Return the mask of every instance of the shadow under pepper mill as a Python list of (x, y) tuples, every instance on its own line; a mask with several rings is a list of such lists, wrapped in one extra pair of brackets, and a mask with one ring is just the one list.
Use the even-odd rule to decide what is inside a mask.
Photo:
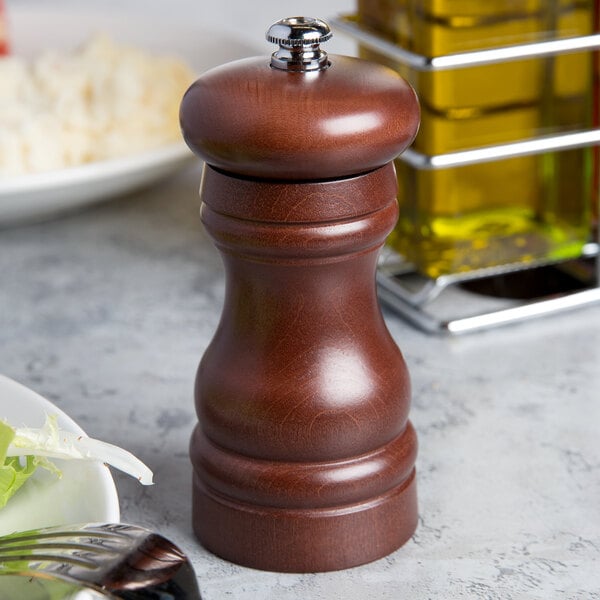
[(383, 320), (376, 295), (375, 274), (378, 251), (397, 220), (396, 181), (392, 160), (414, 140), (420, 112), (414, 91), (400, 76), (380, 65), (349, 57), (328, 55), (318, 46), (332, 36), (327, 24), (317, 19), (297, 17), (276, 22), (267, 33), (267, 39), (281, 47), (270, 57), (244, 59), (210, 70), (191, 86), (181, 102), (181, 124), (186, 143), (206, 162), (201, 185), (201, 219), (223, 258), (226, 274), (224, 307), (218, 328), (199, 365), (195, 391), (198, 420), (190, 444), (193, 469), (193, 523), (196, 536), (209, 551), (236, 563), (265, 570), (306, 572), (342, 569), (375, 560), (395, 550), (410, 538), (417, 524), (415, 469), (417, 438), (408, 418), (411, 388), (405, 363)]

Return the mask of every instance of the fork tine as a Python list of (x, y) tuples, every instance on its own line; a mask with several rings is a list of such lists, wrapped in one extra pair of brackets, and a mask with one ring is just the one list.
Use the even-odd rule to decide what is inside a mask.
[(94, 552), (110, 554), (119, 550), (117, 549), (101, 545), (72, 542), (44, 542), (38, 544), (32, 543), (16, 544), (8, 546), (0, 547), (0, 556), (7, 556), (15, 552), (32, 551), (34, 552), (38, 550), (46, 551), (55, 550), (75, 550), (86, 551), (93, 547)]
[(10, 540), (10, 544), (0, 545), (0, 572), (5, 564), (21, 562), (32, 563), (46, 563), (45, 568), (50, 568), (50, 564), (68, 564), (94, 570), (99, 568), (98, 560), (101, 554), (105, 559), (118, 556), (120, 548), (80, 541), (68, 541), (72, 539), (79, 540), (81, 536), (75, 538), (64, 535), (58, 536), (42, 536), (41, 543), (35, 543), (33, 536), (27, 536)]
[[(25, 562), (29, 563), (34, 562), (42, 562), (50, 564), (68, 564), (87, 569), (96, 569), (97, 565), (94, 561), (85, 559), (81, 557), (68, 556), (64, 555), (59, 556), (41, 553), (33, 555), (30, 554), (0, 555), (0, 563), (9, 563), (13, 562), (20, 563)], [(22, 570), (22, 566), (17, 570)]]
[(140, 528), (133, 526), (125, 526), (122, 524), (109, 524), (105, 525), (97, 525), (75, 526), (70, 529), (66, 529), (58, 527), (53, 527), (36, 530), (32, 530), (21, 532), (17, 532), (0, 537), (0, 547), (11, 544), (18, 541), (36, 540), (54, 538), (96, 538), (114, 540), (128, 540), (132, 537), (141, 537), (147, 535), (148, 532)]

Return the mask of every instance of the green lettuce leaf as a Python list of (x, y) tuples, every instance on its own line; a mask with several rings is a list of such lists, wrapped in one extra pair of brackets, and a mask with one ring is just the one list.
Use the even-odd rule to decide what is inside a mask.
[(15, 436), (15, 430), (6, 423), (0, 422), (0, 508), (4, 507), (8, 501), (37, 469), (38, 463), (34, 456), (27, 456), (22, 459), (18, 457), (6, 457), (7, 450)]
[(39, 461), (39, 465), (51, 470), (56, 468), (47, 458), (67, 460), (87, 460), (104, 462), (136, 478), (144, 485), (151, 485), (153, 481), (152, 471), (133, 454), (117, 446), (79, 434), (59, 429), (55, 416), (48, 416), (43, 428), (14, 428), (14, 435), (6, 451), (6, 456), (19, 456), (34, 455)]
[(132, 454), (116, 446), (81, 435), (59, 429), (55, 416), (48, 416), (43, 427), (38, 429), (30, 428), (14, 428), (5, 422), (0, 421), (0, 509), (4, 507), (9, 500), (39, 467), (49, 470), (60, 477), (62, 472), (48, 459), (53, 458), (65, 460), (87, 460), (104, 462), (135, 477), (144, 485), (152, 485), (152, 471)]

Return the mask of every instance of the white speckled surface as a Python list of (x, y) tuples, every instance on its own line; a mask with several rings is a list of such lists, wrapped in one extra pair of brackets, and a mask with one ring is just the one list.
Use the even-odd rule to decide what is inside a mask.
[[(194, 419), (192, 391), (196, 365), (217, 323), (223, 291), (222, 263), (199, 224), (197, 189), (200, 172), (198, 165), (152, 190), (45, 223), (0, 231), (0, 371), (45, 395), (81, 424), (89, 434), (129, 448), (155, 470), (156, 486), (147, 489), (116, 473), (123, 519), (157, 529), (181, 545), (193, 560), (205, 600), (233, 599), (238, 600), (347, 599), (351, 600), (554, 599), (600, 599), (600, 306), (557, 317), (456, 339), (426, 337), (387, 311), (386, 319), (407, 360), (414, 384), (412, 418), (420, 439), (418, 470), (420, 525), (414, 538), (395, 554), (369, 565), (337, 573), (299, 575), (259, 572), (227, 563), (207, 553), (196, 543), (190, 529), (191, 471), (186, 449)], [(295, 12), (293, 3), (284, 3), (283, 12)]]

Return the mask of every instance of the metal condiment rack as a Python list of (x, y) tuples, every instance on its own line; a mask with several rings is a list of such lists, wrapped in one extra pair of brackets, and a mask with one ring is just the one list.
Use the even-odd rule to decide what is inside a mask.
[[(399, 313), (410, 322), (427, 332), (456, 335), (553, 314), (600, 302), (600, 238), (585, 244), (579, 260), (594, 261), (594, 268), (580, 288), (543, 297), (530, 301), (487, 309), (468, 316), (444, 316), (436, 313), (432, 304), (445, 291), (460, 284), (492, 277), (504, 276), (522, 271), (555, 265), (564, 266), (559, 262), (542, 260), (510, 264), (447, 275), (432, 279), (421, 275), (399, 255), (386, 247), (380, 259), (377, 278), (378, 289), (381, 300)], [(419, 71), (437, 71), (492, 64), (528, 58), (596, 50), (600, 49), (600, 34), (544, 41), (431, 57), (416, 54), (380, 37), (362, 26), (351, 16), (342, 16), (331, 20), (332, 26), (346, 33), (366, 47)], [(408, 149), (399, 158), (417, 169), (439, 169), (488, 162), (505, 158), (600, 145), (600, 129), (590, 129), (453, 152), (432, 156)], [(570, 261), (563, 264), (567, 269), (574, 261)]]

